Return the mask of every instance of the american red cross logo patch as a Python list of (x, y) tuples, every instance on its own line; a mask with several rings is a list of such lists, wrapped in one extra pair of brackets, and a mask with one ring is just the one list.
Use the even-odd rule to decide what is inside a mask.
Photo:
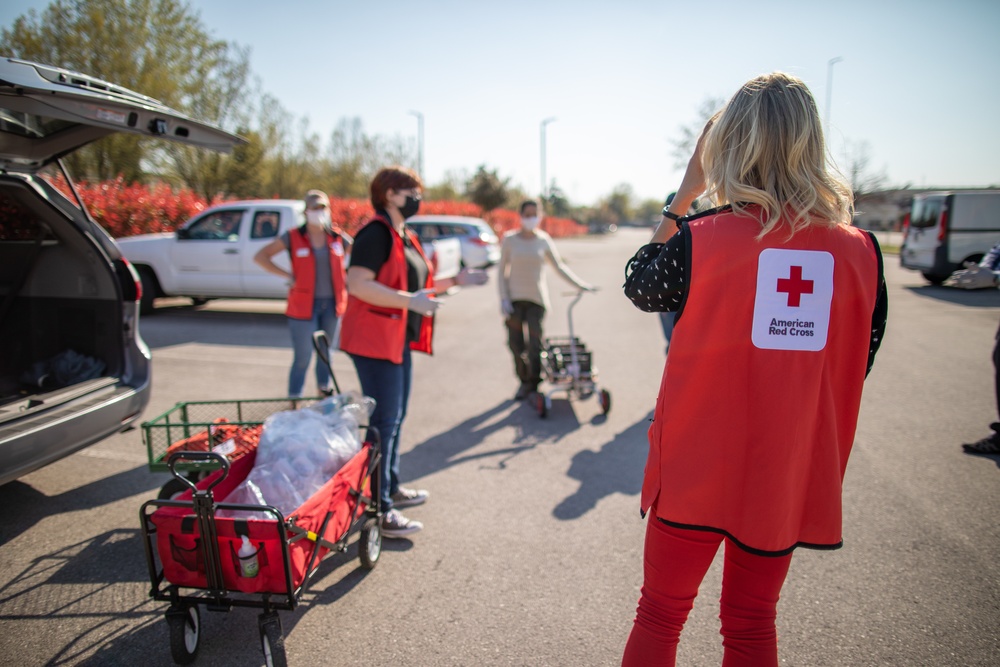
[(817, 351), (825, 347), (828, 336), (833, 289), (834, 257), (826, 251), (772, 249), (762, 251), (758, 259), (758, 270), (753, 319), (752, 342), (758, 349)]

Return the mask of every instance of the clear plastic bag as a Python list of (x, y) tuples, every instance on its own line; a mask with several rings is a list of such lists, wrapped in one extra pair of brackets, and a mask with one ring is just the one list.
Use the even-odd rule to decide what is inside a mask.
[[(360, 424), (366, 423), (375, 405), (374, 399), (353, 393), (336, 395), (303, 409), (276, 413), (265, 419), (255, 464), (246, 479), (223, 502), (271, 505), (287, 516), (317, 491), (361, 449)], [(223, 511), (219, 514), (244, 516), (246, 512)]]

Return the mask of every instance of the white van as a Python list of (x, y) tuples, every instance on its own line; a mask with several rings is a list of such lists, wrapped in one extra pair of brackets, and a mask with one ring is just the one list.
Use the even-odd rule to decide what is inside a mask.
[(932, 193), (914, 196), (900, 251), (900, 262), (903, 267), (921, 271), (924, 277), (933, 284), (940, 284), (967, 261), (978, 262), (1000, 239), (1000, 191), (969, 191)]

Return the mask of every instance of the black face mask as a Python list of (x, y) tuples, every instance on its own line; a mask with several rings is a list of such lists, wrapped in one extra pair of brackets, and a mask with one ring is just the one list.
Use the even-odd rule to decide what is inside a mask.
[(421, 200), (420, 198), (409, 195), (407, 195), (405, 203), (399, 210), (404, 219), (414, 216), (418, 211), (420, 206)]

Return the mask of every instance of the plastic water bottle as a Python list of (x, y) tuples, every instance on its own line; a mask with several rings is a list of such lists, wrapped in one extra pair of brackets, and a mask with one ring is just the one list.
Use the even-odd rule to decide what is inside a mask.
[(256, 554), (257, 550), (253, 546), (246, 535), (242, 535), (242, 544), (238, 551), (239, 560), (241, 569), (241, 575), (246, 578), (252, 578), (257, 576), (259, 571), (259, 566)]

